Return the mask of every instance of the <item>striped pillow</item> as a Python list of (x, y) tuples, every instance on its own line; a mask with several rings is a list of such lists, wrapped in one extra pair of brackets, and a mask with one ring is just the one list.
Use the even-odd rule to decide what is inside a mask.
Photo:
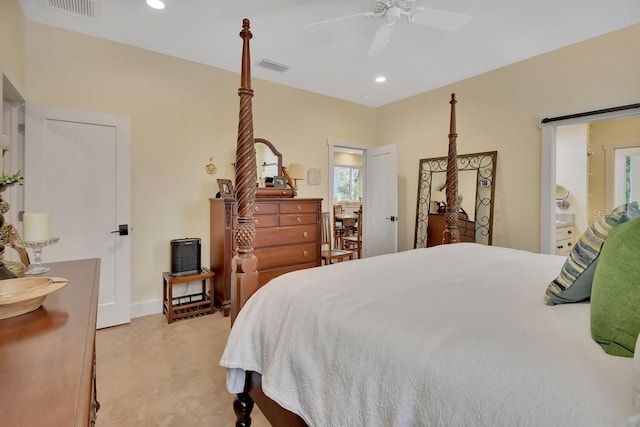
[(617, 207), (609, 214), (600, 218), (591, 225), (580, 238), (572, 250), (564, 264), (558, 277), (549, 284), (544, 297), (545, 304), (550, 305), (578, 302), (588, 299), (591, 294), (591, 287), (601, 248), (611, 229), (616, 225), (640, 216), (640, 210), (637, 201)]

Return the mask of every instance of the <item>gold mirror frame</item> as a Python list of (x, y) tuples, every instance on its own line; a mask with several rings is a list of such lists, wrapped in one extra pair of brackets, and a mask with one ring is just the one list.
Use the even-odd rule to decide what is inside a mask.
[[(458, 171), (476, 171), (475, 211), (473, 215), (475, 223), (475, 242), (492, 245), (493, 220), (493, 205), (495, 186), (495, 178), (497, 158), (497, 151), (493, 151), (457, 156)], [(419, 167), (414, 249), (427, 247), (428, 224), (430, 211), (433, 173), (446, 173), (447, 165), (447, 157), (421, 159)]]

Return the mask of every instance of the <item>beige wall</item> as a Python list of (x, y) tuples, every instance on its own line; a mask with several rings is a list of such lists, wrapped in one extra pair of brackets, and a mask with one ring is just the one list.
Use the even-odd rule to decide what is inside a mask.
[(590, 133), (589, 141), (594, 154), (589, 157), (589, 168), (590, 172), (589, 183), (590, 202), (588, 213), (591, 223), (606, 212), (605, 193), (605, 149), (616, 145), (635, 142), (640, 146), (640, 117), (603, 121), (590, 124)]
[(640, 24), (530, 59), (377, 109), (377, 145), (397, 143), (399, 162), (399, 250), (412, 247), (415, 222), (418, 158), (446, 156), (449, 115), (449, 95), (454, 91), (458, 98), (458, 152), (462, 154), (498, 150), (493, 244), (535, 251), (539, 251), (540, 213), (540, 196), (541, 132), (538, 126), (540, 115), (551, 115), (638, 102), (640, 90)]
[[(203, 240), (203, 264), (208, 265), (209, 200), (218, 190), (216, 178), (234, 178), (233, 163), (235, 155), (239, 102), (237, 91), (239, 80), (238, 74), (67, 31), (29, 21), (27, 28), (27, 97), (29, 102), (127, 115), (132, 119), (132, 302), (137, 303), (161, 298), (161, 273), (169, 269), (169, 239), (200, 236)], [(327, 177), (328, 159), (327, 139), (331, 137), (347, 140), (375, 140), (374, 109), (254, 79), (255, 96), (253, 102), (255, 136), (269, 139), (283, 155), (283, 164), (300, 163), (306, 168), (321, 168), (322, 176)], [(327, 179), (319, 186), (310, 186), (300, 180), (299, 197), (327, 197)], [(211, 157), (218, 168), (215, 175), (207, 175), (205, 167)]]
[(17, 86), (24, 86), (25, 78), (25, 61), (26, 43), (25, 39), (26, 31), (26, 21), (18, 0), (0, 0), (0, 74), (7, 74), (11, 79), (13, 84)]

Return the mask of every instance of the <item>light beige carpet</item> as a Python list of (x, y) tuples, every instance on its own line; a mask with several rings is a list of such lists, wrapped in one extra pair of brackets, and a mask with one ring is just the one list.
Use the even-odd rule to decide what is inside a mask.
[[(231, 427), (236, 423), (232, 403), (235, 396), (228, 393), (225, 385), (226, 371), (218, 365), (229, 332), (230, 320), (219, 313), (178, 321), (168, 325), (164, 315), (158, 314), (135, 319), (129, 324), (97, 331), (96, 345), (97, 361), (97, 394), (101, 407), (97, 419), (97, 427), (192, 427)], [(270, 425), (256, 406), (252, 413), (253, 427), (266, 427)]]

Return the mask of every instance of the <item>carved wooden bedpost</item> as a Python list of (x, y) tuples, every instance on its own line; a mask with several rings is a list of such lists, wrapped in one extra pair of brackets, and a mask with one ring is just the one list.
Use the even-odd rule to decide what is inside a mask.
[(458, 186), (457, 153), (456, 141), (457, 137), (456, 128), (456, 124), (455, 105), (457, 102), (455, 98), (455, 93), (452, 93), (450, 103), (451, 107), (450, 120), (449, 144), (448, 153), (446, 179), (446, 192), (447, 206), (445, 216), (446, 227), (443, 233), (443, 244), (456, 243), (460, 240), (459, 231), (457, 227), (459, 207), (458, 202)]
[(238, 224), (234, 236), (237, 251), (232, 261), (231, 294), (231, 319), (232, 325), (238, 313), (247, 300), (258, 288), (257, 260), (253, 253), (253, 245), (255, 237), (255, 225), (253, 219), (253, 213), (255, 201), (256, 177), (256, 170), (252, 115), (252, 98), (249, 41), (252, 37), (249, 19), (243, 19), (243, 28), (239, 36), (243, 39), (241, 86), (238, 90), (240, 102), (239, 124), (235, 167), (236, 183), (236, 200), (238, 213), (237, 220)]
[[(238, 313), (247, 300), (258, 288), (257, 259), (253, 253), (253, 245), (256, 233), (253, 218), (253, 213), (255, 201), (256, 177), (256, 168), (252, 116), (252, 103), (253, 91), (251, 87), (250, 58), (249, 41), (252, 37), (249, 19), (244, 19), (240, 36), (243, 40), (241, 86), (238, 91), (240, 102), (239, 124), (235, 167), (236, 181), (236, 200), (238, 212), (237, 220), (238, 222), (234, 237), (237, 251), (232, 261), (231, 286), (231, 320), (232, 326)], [(247, 376), (244, 392), (238, 394), (234, 402), (234, 411), (236, 415), (236, 427), (249, 427), (251, 423), (251, 413), (254, 403), (248, 392), (250, 375)]]

